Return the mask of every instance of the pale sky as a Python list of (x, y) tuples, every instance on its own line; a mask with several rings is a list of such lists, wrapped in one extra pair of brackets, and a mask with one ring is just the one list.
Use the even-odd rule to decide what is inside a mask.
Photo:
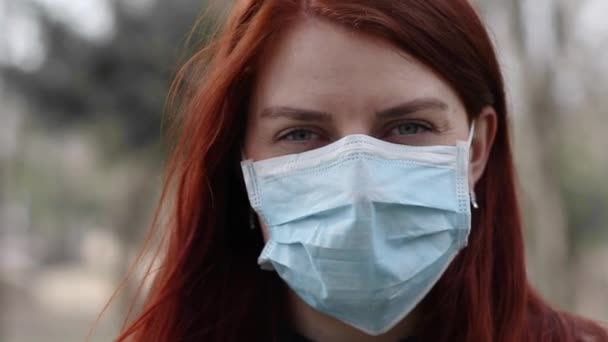
[(606, 41), (608, 38), (608, 13), (608, 0), (595, 0), (591, 1), (587, 0), (583, 6), (578, 18), (577, 32), (576, 32), (578, 39), (584, 40), (588, 44), (594, 46), (599, 43), (600, 40)]
[(114, 30), (115, 22), (112, 7), (107, 0), (30, 0), (43, 6), (54, 20), (65, 23), (69, 27), (73, 28), (79, 34), (87, 39), (94, 40), (103, 40), (111, 38)]
[[(44, 61), (45, 55), (45, 38), (35, 15), (29, 6), (28, 2), (36, 4), (45, 9), (51, 19), (61, 23), (84, 38), (96, 42), (102, 42), (111, 39), (115, 31), (115, 20), (112, 7), (108, 0), (0, 0), (0, 65), (13, 65), (27, 71), (33, 71), (40, 67)], [(156, 0), (114, 0), (122, 3), (135, 11), (142, 11), (149, 7)]]

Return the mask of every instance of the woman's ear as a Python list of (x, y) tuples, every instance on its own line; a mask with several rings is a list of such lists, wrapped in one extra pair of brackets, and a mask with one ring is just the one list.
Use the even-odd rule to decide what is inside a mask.
[(493, 107), (488, 106), (483, 109), (475, 121), (475, 126), (471, 145), (469, 175), (469, 183), (471, 186), (471, 190), (473, 190), (477, 182), (481, 177), (485, 169), (496, 134), (497, 128), (497, 115)]

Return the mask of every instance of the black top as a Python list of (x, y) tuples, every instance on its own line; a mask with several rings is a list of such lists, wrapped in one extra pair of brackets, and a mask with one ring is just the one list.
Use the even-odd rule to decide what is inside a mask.
[[(281, 342), (315, 342), (310, 340), (305, 337), (300, 335), (294, 331), (286, 331), (282, 339), (281, 337)], [(403, 342), (416, 342), (416, 339), (413, 337), (409, 337), (402, 340), (400, 341)]]

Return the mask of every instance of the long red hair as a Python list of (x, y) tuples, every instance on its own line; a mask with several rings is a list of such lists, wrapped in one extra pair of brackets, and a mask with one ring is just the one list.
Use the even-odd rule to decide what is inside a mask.
[(467, 0), (238, 0), (228, 15), (226, 24), (211, 44), (195, 53), (178, 74), (172, 89), (172, 103), (176, 112), (175, 139), (161, 203), (169, 215), (160, 265), (141, 312), (122, 332), (116, 341), (275, 341), (285, 324), (284, 294), (285, 286), (276, 274), (259, 270), (256, 260), (263, 246), (261, 232), (249, 230), (249, 206), (239, 166), (248, 102), (260, 55), (280, 32), (296, 20), (315, 17), (387, 40), (424, 63), (454, 88), (472, 119), (486, 106), (493, 106), (498, 116), (498, 130), (485, 173), (476, 188), (481, 208), (475, 211), (468, 247), (458, 256), (422, 304), (425, 312), (417, 334), (422, 341), (574, 341), (585, 339), (608, 341), (607, 332), (591, 322), (552, 309), (531, 289), (526, 276), (521, 220), (517, 200), (503, 79), (491, 41), (478, 15)]

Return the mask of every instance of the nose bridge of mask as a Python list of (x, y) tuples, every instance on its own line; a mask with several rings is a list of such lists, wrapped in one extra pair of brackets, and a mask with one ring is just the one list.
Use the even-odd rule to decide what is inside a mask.
[(454, 167), (458, 146), (443, 145), (429, 146), (413, 146), (394, 144), (365, 135), (357, 134), (345, 137), (333, 143), (320, 148), (297, 154), (292, 154), (254, 162), (245, 160), (251, 165), (256, 176), (264, 179), (280, 177), (281, 175), (319, 167), (326, 167), (333, 164), (339, 160), (362, 154), (373, 155), (378, 158), (394, 161), (399, 160), (405, 160), (409, 162), (448, 167)]

